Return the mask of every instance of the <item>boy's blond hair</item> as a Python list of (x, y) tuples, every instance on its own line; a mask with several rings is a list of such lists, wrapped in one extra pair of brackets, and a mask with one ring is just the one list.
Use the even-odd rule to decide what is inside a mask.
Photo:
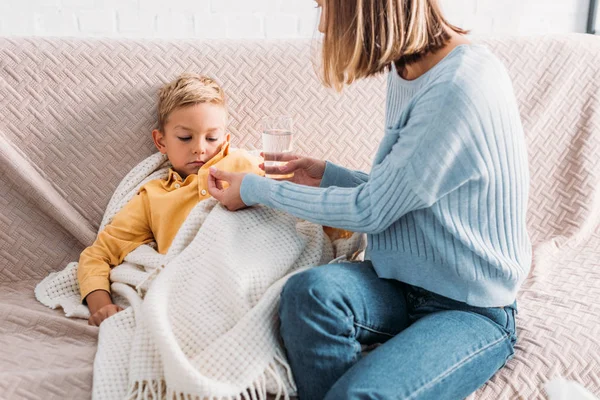
[(179, 108), (204, 103), (210, 103), (220, 105), (227, 111), (225, 95), (223, 89), (210, 77), (192, 73), (183, 73), (175, 80), (163, 86), (159, 91), (158, 114), (158, 130), (164, 133), (164, 127), (171, 112)]

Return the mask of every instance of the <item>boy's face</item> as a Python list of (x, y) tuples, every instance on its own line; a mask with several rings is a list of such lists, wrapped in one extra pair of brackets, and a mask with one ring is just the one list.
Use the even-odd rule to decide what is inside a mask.
[(196, 174), (201, 166), (208, 161), (220, 151), (224, 143), (230, 141), (230, 136), (226, 131), (227, 114), (223, 106), (210, 103), (202, 103), (175, 109), (169, 114), (163, 132), (156, 130), (152, 132), (155, 145), (160, 152), (167, 155), (174, 169), (184, 180), (188, 175)]

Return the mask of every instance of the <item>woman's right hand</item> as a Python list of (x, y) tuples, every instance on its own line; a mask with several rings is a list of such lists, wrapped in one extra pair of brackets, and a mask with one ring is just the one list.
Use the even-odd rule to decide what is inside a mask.
[[(307, 186), (319, 187), (321, 183), (325, 170), (326, 165), (325, 161), (313, 158), (297, 156), (292, 154), (285, 154), (283, 155), (278, 155), (277, 161), (288, 161), (287, 165), (280, 167), (269, 167), (265, 168), (264, 164), (260, 164), (260, 168), (268, 174), (275, 174), (294, 173), (293, 177), (284, 180)], [(260, 153), (263, 158), (265, 153)]]

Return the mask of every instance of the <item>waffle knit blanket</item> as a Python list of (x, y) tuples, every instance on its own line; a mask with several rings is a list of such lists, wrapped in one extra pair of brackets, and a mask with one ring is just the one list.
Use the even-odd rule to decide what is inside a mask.
[[(280, 399), (295, 395), (295, 385), (279, 339), (277, 310), (280, 291), (288, 278), (301, 270), (330, 262), (335, 258), (349, 258), (365, 244), (363, 236), (356, 234), (348, 239), (340, 239), (332, 243), (321, 227), (260, 205), (233, 213), (228, 211), (212, 199), (201, 202), (191, 211), (166, 254), (159, 254), (152, 244), (140, 246), (126, 257), (124, 262), (111, 270), (111, 289), (114, 302), (126, 309), (104, 321), (100, 326), (98, 348), (94, 364), (93, 399), (158, 399), (162, 398), (237, 399), (266, 399), (268, 392)], [(89, 310), (79, 302), (79, 290), (76, 278), (77, 262), (72, 262), (62, 271), (52, 273), (36, 286), (36, 299), (51, 308), (62, 307), (68, 317), (89, 318)], [(141, 186), (150, 180), (166, 177), (169, 162), (159, 154), (154, 154), (137, 166), (120, 183), (107, 208), (100, 229), (135, 195)]]

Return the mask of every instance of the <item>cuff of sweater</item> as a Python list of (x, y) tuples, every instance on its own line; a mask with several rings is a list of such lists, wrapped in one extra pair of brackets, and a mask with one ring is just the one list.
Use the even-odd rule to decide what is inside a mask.
[(332, 186), (343, 187), (355, 187), (360, 183), (353, 175), (352, 171), (333, 163), (326, 161), (326, 165), (323, 177), (321, 181), (320, 187), (324, 188)]
[(274, 180), (262, 177), (255, 174), (246, 174), (242, 182), (240, 190), (240, 195), (245, 205), (250, 206), (261, 204), (269, 205), (272, 186), (276, 184)]

